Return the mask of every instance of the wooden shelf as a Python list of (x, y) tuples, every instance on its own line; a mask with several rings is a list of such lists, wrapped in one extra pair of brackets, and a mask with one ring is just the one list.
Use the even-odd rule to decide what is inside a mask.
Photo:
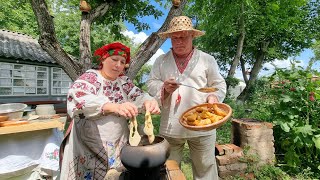
[(31, 121), (27, 124), (18, 125), (14, 126), (0, 127), (0, 135), (16, 133), (26, 132), (42, 130), (47, 129), (60, 128), (58, 129), (63, 130), (64, 126), (63, 123), (60, 122), (59, 119), (50, 119), (50, 120), (32, 121)]

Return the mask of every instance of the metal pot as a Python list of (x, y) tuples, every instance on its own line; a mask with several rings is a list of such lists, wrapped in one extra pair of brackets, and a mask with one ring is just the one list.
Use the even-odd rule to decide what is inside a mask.
[(3, 116), (7, 116), (9, 117), (8, 120), (18, 120), (22, 118), (24, 111), (27, 106), (26, 104), (20, 103), (10, 103), (6, 104), (1, 104), (0, 107), (0, 115)]
[(144, 171), (154, 169), (156, 169), (163, 165), (169, 156), (170, 152), (170, 146), (166, 139), (164, 137), (160, 136), (155, 136), (155, 141), (151, 144), (149, 144), (148, 137), (145, 135), (143, 135), (140, 142), (138, 146), (131, 146), (128, 144), (123, 147), (120, 153), (120, 157), (121, 161), (125, 168), (129, 171)]

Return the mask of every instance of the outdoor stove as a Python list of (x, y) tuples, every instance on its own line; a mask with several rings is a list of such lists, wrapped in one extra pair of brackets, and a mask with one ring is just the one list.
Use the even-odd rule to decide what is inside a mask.
[(170, 178), (169, 172), (164, 164), (160, 168), (156, 168), (151, 170), (143, 171), (135, 171), (137, 172), (131, 171), (125, 171), (120, 175), (119, 180), (157, 180), (169, 180), (173, 178)]

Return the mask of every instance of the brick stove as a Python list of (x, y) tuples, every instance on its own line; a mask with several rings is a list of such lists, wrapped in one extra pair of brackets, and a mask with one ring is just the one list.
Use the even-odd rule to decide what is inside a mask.
[(272, 164), (275, 159), (275, 155), (273, 131), (273, 127), (272, 123), (263, 122), (258, 120), (252, 119), (232, 119), (232, 126), (231, 143), (229, 144), (216, 145), (216, 159), (218, 167), (219, 177), (223, 178), (245, 172), (247, 164), (240, 159), (244, 157), (243, 148), (250, 147), (246, 155), (252, 154), (258, 157), (258, 161), (255, 165)]
[(249, 146), (250, 148), (248, 154), (254, 154), (258, 155), (259, 159), (259, 164), (273, 163), (275, 159), (274, 139), (273, 132), (273, 123), (263, 122), (258, 120), (252, 119), (234, 119), (232, 122), (232, 143), (242, 148)]

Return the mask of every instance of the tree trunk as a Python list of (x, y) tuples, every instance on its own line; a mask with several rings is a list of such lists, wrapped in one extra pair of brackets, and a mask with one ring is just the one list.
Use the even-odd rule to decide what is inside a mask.
[(79, 50), (80, 54), (80, 61), (83, 66), (82, 72), (81, 73), (86, 70), (91, 68), (92, 66), (91, 43), (90, 39), (91, 29), (91, 23), (93, 23), (88, 20), (88, 14), (83, 12), (82, 14), (80, 26), (80, 46)]
[(238, 97), (237, 99), (243, 102), (245, 102), (250, 96), (251, 91), (256, 80), (260, 71), (262, 68), (263, 63), (267, 50), (269, 43), (269, 42), (264, 41), (260, 43), (260, 45), (259, 49), (257, 53), (257, 57), (253, 67), (251, 71), (249, 80), (245, 88)]
[(227, 77), (233, 77), (235, 73), (235, 71), (239, 63), (243, 48), (243, 45), (245, 37), (245, 32), (244, 15), (244, 5), (242, 2), (241, 9), (241, 13), (239, 21), (239, 30), (240, 32), (237, 45), (237, 49), (236, 54), (233, 60)]
[(248, 84), (248, 80), (249, 82), (247, 75), (247, 73), (245, 67), (245, 62), (243, 58), (241, 56), (240, 59), (241, 67), (243, 78), (245, 83)]
[(46, 2), (43, 0), (32, 0), (31, 2), (33, 10), (37, 19), (37, 21), (40, 33), (39, 42), (40, 46), (59, 64), (61, 65), (65, 72), (69, 75), (72, 80), (75, 80), (80, 74), (79, 70), (82, 69), (82, 65), (73, 59), (63, 50), (58, 41), (55, 34), (54, 24), (52, 18), (49, 13)]
[(131, 59), (131, 63), (129, 68), (126, 73), (126, 74), (129, 78), (134, 79), (138, 72), (145, 63), (152, 57), (165, 41), (167, 39), (161, 39), (158, 35), (158, 33), (166, 31), (172, 18), (176, 16), (182, 15), (182, 11), (187, 2), (187, 0), (182, 0), (179, 7), (176, 7), (172, 6), (165, 21), (161, 27), (158, 31), (151, 34), (141, 45), (138, 49), (138, 50), (135, 56)]
[(80, 25), (80, 46), (79, 50), (80, 54), (80, 62), (83, 66), (82, 70), (81, 68), (81, 73), (83, 73), (87, 70), (91, 68), (92, 68), (92, 61), (91, 42), (90, 38), (91, 32), (91, 26), (97, 17), (105, 15), (106, 12), (112, 7), (112, 3), (103, 3), (88, 13), (86, 12), (82, 12), (81, 20)]

